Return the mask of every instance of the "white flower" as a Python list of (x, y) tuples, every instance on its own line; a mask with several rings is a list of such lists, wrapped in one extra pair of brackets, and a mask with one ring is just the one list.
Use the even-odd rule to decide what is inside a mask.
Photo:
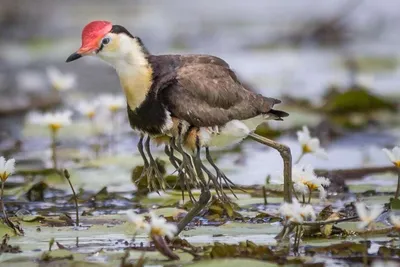
[[(318, 190), (320, 199), (326, 199), (326, 192), (324, 187), (330, 186), (330, 180), (326, 178), (316, 176), (313, 167), (310, 165), (304, 166), (298, 165), (294, 165), (292, 169), (292, 178), (294, 190), (302, 195), (306, 195), (310, 194), (310, 192)], [(283, 176), (281, 176), (280, 183), (283, 183)]]
[(68, 90), (72, 88), (76, 85), (76, 76), (73, 74), (66, 73), (64, 74), (62, 73), (57, 69), (53, 67), (49, 67), (48, 69), (47, 67), (47, 76), (49, 81), (53, 88), (59, 91), (64, 91)]
[(378, 217), (383, 211), (384, 210), (382, 206), (380, 205), (373, 205), (370, 210), (367, 210), (365, 204), (361, 202), (359, 202), (355, 204), (355, 205), (357, 212), (358, 215), (361, 220), (361, 221), (358, 226), (361, 229), (365, 228), (371, 225)]
[(149, 230), (150, 236), (156, 235), (161, 236), (166, 236), (170, 238), (170, 239), (174, 237), (176, 232), (177, 232), (177, 225), (166, 222), (166, 219), (158, 216), (152, 212), (150, 212), (151, 221)]
[(303, 153), (303, 154), (310, 153), (314, 154), (319, 157), (321, 158), (325, 158), (326, 159), (328, 157), (326, 151), (322, 148), (320, 146), (320, 140), (317, 138), (311, 138), (309, 130), (307, 126), (303, 126), (302, 131), (297, 131), (298, 140), (302, 147)]
[(121, 109), (126, 108), (127, 105), (125, 97), (121, 95), (103, 95), (99, 97), (97, 101), (99, 105), (104, 106), (110, 111), (113, 112), (115, 112)]
[(135, 225), (136, 229), (140, 229), (145, 230), (149, 229), (149, 224), (146, 222), (144, 217), (140, 215), (139, 215), (132, 210), (128, 210), (126, 214), (127, 214), (129, 220)]
[(68, 110), (66, 111), (65, 111), (41, 114), (39, 113), (34, 113), (30, 115), (29, 119), (28, 119), (30, 123), (34, 124), (43, 125), (49, 127), (52, 131), (56, 131), (65, 126), (71, 124), (71, 120), (70, 118), (72, 114), (72, 112)]
[(0, 157), (0, 180), (1, 178), (2, 182), (5, 182), (9, 176), (15, 172), (15, 159), (10, 159), (6, 160), (4, 157)]
[(85, 116), (90, 119), (94, 119), (93, 118), (96, 112), (97, 104), (92, 102), (86, 101), (82, 101), (76, 106), (76, 110), (84, 116)]
[(306, 220), (314, 220), (316, 219), (316, 215), (312, 206), (310, 205), (305, 205), (303, 206), (294, 198), (291, 203), (283, 203), (279, 209), (280, 214), (287, 220), (293, 222), (301, 223), (305, 221)]
[(391, 151), (385, 148), (383, 150), (386, 154), (390, 160), (396, 167), (400, 168), (400, 148), (399, 146), (395, 146)]
[(396, 229), (400, 229), (400, 216), (396, 216), (393, 214), (391, 214), (390, 217), (390, 221), (392, 224)]

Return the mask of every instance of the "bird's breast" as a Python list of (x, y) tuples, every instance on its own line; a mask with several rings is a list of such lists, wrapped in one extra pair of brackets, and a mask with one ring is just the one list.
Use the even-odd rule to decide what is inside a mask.
[(145, 100), (149, 92), (152, 85), (152, 72), (151, 68), (146, 66), (141, 66), (143, 67), (138, 67), (129, 71), (120, 72), (118, 73), (121, 85), (127, 100), (127, 102), (132, 111), (134, 110), (142, 104)]

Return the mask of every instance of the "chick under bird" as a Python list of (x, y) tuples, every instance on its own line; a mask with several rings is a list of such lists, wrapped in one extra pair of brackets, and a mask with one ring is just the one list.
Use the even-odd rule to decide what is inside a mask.
[[(211, 181), (219, 193), (223, 181), (230, 183), (226, 176), (213, 162), (209, 152), (209, 147), (227, 145), (249, 137), (258, 142), (278, 150), (284, 161), (284, 189), (285, 201), (291, 202), (291, 153), (287, 146), (257, 135), (253, 132), (259, 124), (269, 119), (280, 120), (289, 114), (272, 108), (281, 101), (276, 99), (265, 97), (244, 88), (228, 64), (220, 58), (209, 55), (152, 55), (146, 48), (139, 37), (134, 36), (122, 26), (106, 21), (92, 21), (82, 29), (82, 46), (67, 58), (66, 62), (74, 61), (84, 56), (97, 56), (114, 67), (119, 77), (121, 85), (127, 99), (129, 120), (132, 128), (142, 133), (138, 148), (144, 159), (143, 140), (146, 135), (145, 149), (149, 157), (151, 156), (149, 145), (150, 139), (165, 136), (171, 138), (165, 150), (171, 161), (181, 174), (183, 182), (189, 180), (201, 186), (201, 195), (190, 211), (178, 224), (178, 235), (185, 227), (207, 204), (211, 196), (209, 185)], [(202, 148), (206, 150), (207, 159), (215, 170), (215, 174), (209, 171), (203, 164), (200, 157)], [(151, 170), (146, 173), (157, 180), (157, 165), (151, 160), (144, 165)], [(175, 151), (180, 154), (181, 158), (174, 156)], [(203, 171), (208, 176), (208, 180), (204, 177)]]

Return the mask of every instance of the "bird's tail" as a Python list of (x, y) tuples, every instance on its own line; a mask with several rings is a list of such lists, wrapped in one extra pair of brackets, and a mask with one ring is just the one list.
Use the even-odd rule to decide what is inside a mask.
[(282, 121), (284, 117), (288, 117), (289, 115), (289, 114), (283, 111), (279, 110), (278, 110), (273, 109), (269, 110), (267, 114), (271, 117), (269, 119)]

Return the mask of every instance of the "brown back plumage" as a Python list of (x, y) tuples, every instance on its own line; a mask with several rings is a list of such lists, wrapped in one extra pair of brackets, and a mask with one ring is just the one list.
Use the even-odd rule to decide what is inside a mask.
[[(227, 63), (221, 59), (209, 56), (179, 56), (180, 65), (175, 67), (174, 76), (174, 81), (167, 83), (169, 85), (156, 92), (159, 98), (170, 112), (172, 116), (182, 119), (197, 127), (208, 126), (222, 125), (234, 119), (242, 120), (251, 118), (261, 114), (266, 114), (272, 109), (273, 105), (280, 102), (279, 100), (262, 96), (245, 89), (238, 80), (236, 76)], [(170, 74), (168, 79), (171, 80)]]

